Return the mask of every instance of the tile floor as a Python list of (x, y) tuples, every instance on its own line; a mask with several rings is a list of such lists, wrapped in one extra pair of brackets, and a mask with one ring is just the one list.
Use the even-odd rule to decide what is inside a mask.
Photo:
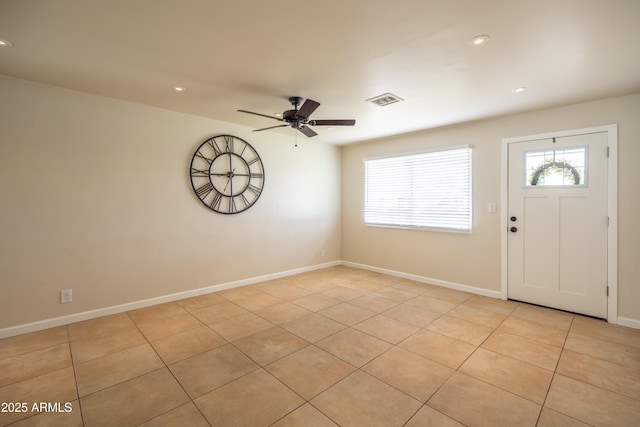
[(554, 310), (489, 298), (341, 266), (220, 292), (0, 340), (0, 425), (24, 426), (49, 425), (60, 426), (346, 426), (640, 426), (640, 331)]

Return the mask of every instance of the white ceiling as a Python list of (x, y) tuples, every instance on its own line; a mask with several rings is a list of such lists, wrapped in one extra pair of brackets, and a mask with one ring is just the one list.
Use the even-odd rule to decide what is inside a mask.
[[(533, 110), (640, 91), (640, 0), (326, 0), (318, 1), (296, 0), (0, 0), (0, 39), (11, 41), (13, 47), (0, 47), (0, 73), (11, 76), (258, 128), (280, 124), (267, 118), (239, 113), (238, 108), (272, 115), (290, 108), (287, 97), (295, 95), (321, 102), (312, 119), (356, 118), (356, 126), (329, 129), (318, 126), (313, 141), (343, 144), (505, 114)], [(364, 100), (390, 91), (406, 101), (381, 108)], [(483, 34), (490, 35), (489, 43), (475, 48), (468, 43), (472, 37)], [(512, 88), (527, 86), (525, 93), (512, 93)], [(185, 93), (174, 92), (172, 86), (185, 86)], [(267, 132), (294, 133), (291, 128)]]

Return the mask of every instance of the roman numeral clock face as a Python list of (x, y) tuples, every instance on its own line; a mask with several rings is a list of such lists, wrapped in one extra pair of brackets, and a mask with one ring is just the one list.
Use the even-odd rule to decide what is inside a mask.
[(229, 135), (220, 135), (208, 139), (199, 146), (192, 158), (190, 172), (193, 189), (201, 202), (211, 210), (224, 214), (236, 214), (246, 210), (256, 203), (262, 191), (264, 184), (264, 171), (262, 162), (258, 154), (250, 144), (240, 138)]

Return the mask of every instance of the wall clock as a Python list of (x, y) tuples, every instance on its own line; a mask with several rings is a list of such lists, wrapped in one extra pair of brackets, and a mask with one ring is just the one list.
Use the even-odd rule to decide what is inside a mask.
[(229, 135), (220, 135), (205, 140), (194, 153), (191, 162), (190, 173), (192, 186), (199, 200), (207, 207), (216, 212), (224, 214), (235, 214), (245, 211), (255, 204), (261, 194), (264, 184), (264, 168), (260, 157), (254, 148), (247, 142), (240, 138)]

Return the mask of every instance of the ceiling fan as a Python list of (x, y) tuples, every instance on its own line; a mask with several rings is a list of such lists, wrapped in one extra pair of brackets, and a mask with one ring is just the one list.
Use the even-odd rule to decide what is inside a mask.
[(304, 98), (294, 96), (289, 98), (290, 103), (293, 105), (294, 109), (282, 112), (282, 117), (275, 117), (271, 115), (257, 113), (245, 110), (237, 110), (237, 111), (269, 118), (287, 123), (269, 127), (254, 130), (254, 132), (289, 126), (300, 131), (308, 137), (312, 137), (318, 134), (308, 126), (352, 126), (356, 123), (354, 119), (313, 120), (310, 120), (309, 117), (321, 104), (311, 99), (306, 99), (299, 109), (298, 108)]

